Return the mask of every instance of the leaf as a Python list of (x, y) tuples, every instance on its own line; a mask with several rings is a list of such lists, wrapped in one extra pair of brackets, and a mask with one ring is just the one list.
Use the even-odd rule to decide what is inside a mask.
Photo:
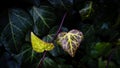
[[(73, 68), (72, 65), (68, 65), (68, 64), (66, 64), (63, 62), (63, 59), (59, 59), (58, 57), (56, 60), (51, 59), (51, 58), (47, 57), (44, 59), (44, 62), (43, 62), (43, 68)], [(59, 62), (56, 62), (56, 60)], [(58, 59), (58, 60), (57, 60)]]
[(47, 56), (44, 60), (43, 64), (43, 68), (58, 68), (57, 63), (53, 60), (48, 57)]
[(105, 68), (106, 64), (106, 61), (103, 61), (102, 58), (99, 58), (98, 61), (98, 67), (101, 68)]
[[(0, 68), (20, 68), (21, 64), (21, 60), (19, 59), (23, 56), (21, 56), (18, 58), (16, 59), (12, 57), (16, 55), (14, 54), (12, 54), (12, 56), (8, 53), (5, 52), (0, 58)], [(17, 61), (19, 62), (16, 62)]]
[(52, 42), (55, 36), (55, 34), (49, 34), (46, 36), (44, 36), (42, 40), (46, 42)]
[(36, 53), (32, 48), (30, 43), (26, 43), (24, 44), (23, 45), (21, 51), (21, 53), (25, 53), (24, 54), (22, 58), (22, 65), (21, 63), (22, 68), (27, 68), (25, 67), (30, 68), (36, 68), (38, 63), (39, 63), (39, 59), (43, 56), (42, 52), (41, 54)]
[(9, 22), (3, 30), (2, 34), (1, 32), (1, 37), (2, 41), (6, 47), (11, 49), (11, 51), (17, 52), (15, 51), (19, 49), (17, 48), (21, 46), (17, 46), (21, 44), (25, 37), (25, 35), (29, 29), (30, 29), (33, 24), (33, 22), (29, 14), (24, 11), (20, 9), (10, 9), (8, 15), (9, 13)]
[(57, 68), (73, 68), (72, 65), (62, 64), (57, 66), (59, 67)]
[(86, 24), (80, 27), (82, 27), (81, 31), (85, 34), (84, 35), (85, 42), (86, 42), (88, 43), (84, 43), (88, 45), (89, 44), (95, 41), (96, 41), (95, 34), (95, 30), (94, 26), (89, 24)]
[(24, 53), (25, 53), (22, 59), (24, 60), (23, 63), (27, 63), (27, 61), (30, 62), (34, 62), (32, 60), (37, 57), (35, 57), (36, 54), (32, 49), (31, 45), (27, 43), (23, 44), (23, 45), (21, 49), (21, 52)]
[(40, 6), (39, 8), (34, 6), (33, 7), (30, 11), (30, 12), (33, 17), (34, 22), (35, 24), (34, 28), (34, 32), (38, 34), (36, 35), (41, 35), (39, 36), (43, 35), (48, 34), (46, 33), (50, 30), (48, 29), (52, 29), (50, 28), (55, 24), (56, 20), (56, 17), (54, 13), (53, 14), (54, 10), (54, 9), (50, 7), (46, 6)]
[(92, 2), (90, 1), (91, 2), (87, 2), (85, 7), (79, 11), (80, 14), (83, 20), (89, 17), (93, 9), (92, 6)]
[[(61, 47), (60, 49), (60, 45), (59, 47), (55, 39), (54, 42), (53, 40), (55, 36), (55, 34), (50, 34), (48, 35), (42, 38), (44, 39), (41, 39), (47, 42), (49, 42), (53, 41), (53, 42), (55, 46), (53, 50), (49, 51), (49, 53), (53, 56), (65, 55), (63, 54), (65, 53), (62, 49)], [(53, 30), (52, 28), (51, 30)], [(53, 28), (54, 28), (54, 27), (53, 26)]]
[(114, 52), (112, 56), (113, 56), (112, 59), (116, 61), (114, 62), (118, 62), (116, 63), (120, 65), (120, 57), (119, 59), (120, 55), (120, 47), (119, 46), (115, 48), (117, 49), (114, 51)]
[[(58, 30), (59, 26), (54, 26), (49, 32), (49, 34), (56, 34), (57, 30)], [(65, 32), (68, 31), (68, 28), (65, 27), (61, 27), (61, 32)]]
[(49, 51), (53, 49), (54, 47), (53, 43), (49, 43), (45, 42), (39, 38), (32, 32), (31, 33), (31, 41), (34, 52), (35, 51), (40, 53), (45, 51)]
[(40, 6), (41, 2), (40, 4), (40, 0), (33, 0), (30, 2), (34, 4), (32, 5), (39, 6)]
[[(101, 56), (98, 60), (98, 68), (106, 68), (107, 62), (107, 60), (102, 60)], [(116, 65), (114, 62), (110, 61), (109, 62), (108, 68), (120, 68), (117, 66)]]
[(95, 43), (97, 44), (95, 45), (93, 50), (91, 52), (91, 56), (94, 58), (96, 58), (100, 56), (108, 56), (111, 51), (112, 45), (110, 43), (106, 42), (97, 42), (99, 43)]
[(82, 32), (79, 31), (74, 29), (75, 30), (72, 30), (67, 33), (68, 32), (63, 32), (59, 33), (58, 37), (56, 38), (58, 38), (58, 42), (65, 51), (68, 52), (69, 55), (73, 57), (75, 56), (76, 51), (78, 48), (83, 38), (83, 36)]
[(70, 8), (73, 4), (73, 0), (48, 0), (54, 7), (64, 9), (62, 8), (66, 9)]

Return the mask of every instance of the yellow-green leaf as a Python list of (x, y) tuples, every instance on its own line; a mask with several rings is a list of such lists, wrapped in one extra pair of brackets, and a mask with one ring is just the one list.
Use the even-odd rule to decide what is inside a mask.
[(49, 51), (53, 49), (54, 47), (53, 43), (49, 43), (44, 41), (39, 38), (32, 32), (31, 33), (31, 41), (33, 50), (37, 52), (41, 53), (45, 51)]
[(69, 55), (73, 57), (75, 56), (76, 51), (78, 48), (83, 38), (83, 36), (82, 32), (79, 31), (74, 29), (75, 30), (72, 30), (67, 33), (68, 32), (63, 32), (59, 33), (57, 38), (58, 40), (59, 45), (60, 44), (64, 51), (65, 49), (66, 53), (67, 51)]

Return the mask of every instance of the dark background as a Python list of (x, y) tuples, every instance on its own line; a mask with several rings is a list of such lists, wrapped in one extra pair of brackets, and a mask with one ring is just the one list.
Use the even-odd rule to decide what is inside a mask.
[[(9, 18), (8, 15), (9, 15), (8, 11), (11, 9), (16, 9), (18, 8), (23, 10), (30, 15), (29, 11), (32, 7), (33, 6), (39, 7), (42, 5), (50, 6), (50, 7), (54, 8), (54, 12), (53, 12), (56, 16), (57, 20), (56, 21), (57, 23), (51, 26), (53, 27), (56, 25), (60, 26), (59, 25), (59, 22), (61, 22), (62, 17), (66, 11), (67, 12), (68, 12), (67, 16), (64, 22), (63, 26), (67, 28), (67, 30), (76, 29), (77, 29), (83, 32), (84, 36), (84, 39), (81, 44), (79, 48), (76, 53), (76, 54), (74, 58), (70, 57), (67, 53), (64, 53), (62, 49), (59, 47), (62, 52), (60, 54), (59, 52), (57, 56), (54, 56), (50, 53), (47, 54), (47, 58), (43, 64), (44, 68), (49, 68), (47, 67), (55, 68), (53, 67), (57, 68), (57, 65), (61, 65), (61, 68), (105, 68), (107, 64), (108, 59), (110, 58), (109, 64), (109, 68), (120, 68), (120, 24), (120, 2), (119, 0), (73, 0), (73, 2), (72, 6), (69, 7), (68, 10), (64, 9), (62, 5), (62, 9), (61, 7), (61, 3), (56, 6), (52, 5), (48, 0), (1, 0), (0, 3), (0, 36), (2, 36), (2, 32), (5, 30), (3, 30), (9, 22)], [(17, 59), (21, 59), (20, 60), (19, 62), (16, 62), (16, 58), (13, 58), (16, 57), (12, 54), (15, 54), (16, 55), (21, 53), (21, 51), (17, 52), (12, 52), (5, 48), (6, 43), (2, 40), (4, 39), (0, 39), (0, 68), (15, 68), (15, 66), (18, 68), (23, 68), (27, 67), (32, 68), (36, 67), (39, 61), (43, 54), (43, 53), (39, 55), (40, 54), (36, 54), (34, 55), (39, 57), (35, 58), (34, 58), (32, 62), (28, 61), (25, 61), (23, 60), (27, 58), (31, 55), (27, 54), (22, 57), (21, 56), (18, 58), (17, 56)], [(86, 2), (90, 2), (90, 1), (93, 3), (92, 6), (93, 11), (92, 11), (88, 17), (83, 18), (82, 14), (79, 13), (79, 11), (85, 8)], [(39, 37), (42, 38), (47, 35), (49, 31), (47, 30), (45, 30), (43, 35), (38, 34)], [(29, 41), (23, 41), (23, 42), (19, 44), (26, 45), (31, 45)], [(64, 0), (60, 0), (65, 4), (65, 7), (70, 5), (68, 3), (64, 2)], [(55, 3), (57, 3), (57, 0), (56, 1)], [(29, 16), (32, 17), (32, 16), (33, 15)], [(48, 64), (51, 63), (51, 65)], [(67, 0), (70, 1), (72, 0)], [(32, 26), (31, 29), (33, 28)], [(32, 52), (27, 52), (30, 53)]]

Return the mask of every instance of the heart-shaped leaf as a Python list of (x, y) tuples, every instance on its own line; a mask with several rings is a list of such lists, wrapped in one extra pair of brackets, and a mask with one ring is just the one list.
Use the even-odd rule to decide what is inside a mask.
[(32, 32), (31, 33), (31, 41), (34, 52), (35, 51), (40, 53), (45, 51), (49, 51), (53, 49), (54, 47), (53, 43), (44, 42), (44, 41), (39, 38)]
[(75, 56), (76, 51), (78, 48), (83, 38), (83, 36), (82, 32), (81, 32), (77, 30), (74, 29), (72, 30), (67, 33), (68, 32), (63, 32), (59, 33), (58, 38), (57, 36), (58, 40), (58, 42), (62, 47), (64, 51), (65, 49), (66, 53), (67, 51), (69, 55), (73, 57)]

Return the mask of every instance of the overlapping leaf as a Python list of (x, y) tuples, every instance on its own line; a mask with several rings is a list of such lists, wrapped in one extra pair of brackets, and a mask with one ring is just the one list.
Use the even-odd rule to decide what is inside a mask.
[(51, 27), (52, 26), (54, 25), (56, 21), (56, 17), (54, 13), (53, 14), (54, 10), (54, 9), (50, 7), (46, 6), (35, 7), (35, 5), (30, 11), (30, 12), (33, 17), (34, 23), (35, 23), (35, 27), (34, 32), (38, 34), (38, 35), (42, 35), (47, 34), (48, 31)]
[[(53, 42), (55, 46), (53, 50), (49, 51), (49, 52), (52, 56), (56, 56), (63, 55), (65, 53), (60, 46), (58, 46), (57, 42), (54, 40), (55, 34), (50, 34), (48, 35), (42, 38), (44, 39), (41, 39), (47, 42), (51, 42), (52, 41)], [(52, 28), (51, 30), (53, 30)], [(54, 27), (53, 26), (53, 28), (54, 28)]]
[(92, 6), (92, 2), (87, 2), (85, 7), (79, 11), (80, 14), (83, 20), (89, 17), (93, 9)]
[(73, 0), (47, 0), (55, 7), (60, 8), (64, 9), (62, 8), (67, 9), (71, 7), (73, 3)]
[(45, 42), (39, 38), (32, 32), (31, 33), (31, 41), (34, 52), (35, 51), (40, 53), (45, 51), (49, 51), (53, 49), (54, 47), (53, 43), (49, 43)]
[(75, 56), (76, 51), (78, 48), (83, 38), (83, 36), (82, 32), (81, 32), (77, 30), (73, 30), (75, 29), (72, 30), (67, 33), (68, 32), (63, 32), (59, 33), (58, 38), (58, 42), (66, 52), (68, 52), (69, 55), (73, 57)]
[(19, 44), (20, 46), (20, 44), (24, 38), (26, 33), (31, 27), (33, 23), (31, 18), (29, 14), (24, 11), (20, 9), (10, 9), (8, 14), (9, 16), (9, 22), (4, 29), (1, 35), (1, 37), (3, 41), (1, 42), (5, 43), (3, 44), (7, 46), (5, 47), (9, 47), (12, 51), (16, 49), (17, 50)]

